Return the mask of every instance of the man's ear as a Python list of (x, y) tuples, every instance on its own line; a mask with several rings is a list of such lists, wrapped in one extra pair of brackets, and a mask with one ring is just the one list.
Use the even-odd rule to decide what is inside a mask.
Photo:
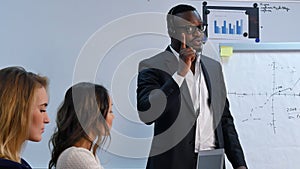
[(175, 38), (176, 34), (176, 31), (174, 29), (170, 29), (169, 27), (168, 32), (169, 36)]
[(168, 26), (168, 32), (169, 36), (174, 38), (176, 35), (176, 30), (175, 29), (173, 20), (171, 19)]

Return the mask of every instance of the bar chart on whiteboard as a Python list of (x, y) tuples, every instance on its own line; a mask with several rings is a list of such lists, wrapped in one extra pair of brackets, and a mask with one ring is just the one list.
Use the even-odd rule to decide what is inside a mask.
[(210, 25), (208, 28), (208, 37), (212, 38), (213, 39), (247, 39), (248, 31), (248, 15), (245, 14), (245, 11), (241, 10), (215, 10), (211, 9), (210, 12), (211, 12), (208, 16), (208, 21), (209, 21), (208, 25)]
[(222, 26), (218, 26), (219, 24), (217, 20), (214, 20), (214, 28), (213, 33), (216, 34), (229, 34), (234, 35), (234, 34), (238, 35), (242, 35), (243, 31), (243, 19), (239, 19), (241, 20), (236, 20), (235, 23), (237, 24), (231, 23), (227, 23), (226, 19), (225, 21), (224, 19), (223, 24)]

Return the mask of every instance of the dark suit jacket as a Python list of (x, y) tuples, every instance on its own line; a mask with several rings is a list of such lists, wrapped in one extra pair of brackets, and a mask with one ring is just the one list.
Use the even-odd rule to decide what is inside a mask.
[[(178, 61), (168, 47), (167, 50), (152, 57), (144, 60), (140, 62), (139, 67), (137, 95), (137, 106), (140, 118), (144, 123), (149, 124), (154, 123), (154, 135), (147, 164), (147, 169), (195, 169), (197, 161), (197, 156), (194, 152), (195, 144), (195, 138), (196, 122), (197, 116), (194, 110), (189, 91), (185, 79), (180, 88), (171, 76), (177, 71)], [(201, 64), (205, 79), (208, 87), (209, 95), (208, 103), (211, 107), (213, 111), (214, 122), (215, 126), (216, 148), (225, 148), (225, 153), (232, 164), (234, 168), (241, 166), (246, 166), (243, 153), (229, 108), (229, 104), (227, 98), (221, 65), (216, 61), (205, 56), (201, 56)]]
[(0, 158), (0, 169), (32, 169), (30, 165), (23, 159), (21, 157), (21, 163), (20, 163), (6, 159)]

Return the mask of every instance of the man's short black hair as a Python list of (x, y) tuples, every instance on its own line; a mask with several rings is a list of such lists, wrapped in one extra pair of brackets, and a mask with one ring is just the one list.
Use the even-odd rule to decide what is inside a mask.
[(195, 11), (196, 9), (192, 6), (184, 4), (178, 4), (180, 5), (175, 6), (169, 10), (168, 15), (176, 15), (176, 14), (188, 11)]
[(176, 14), (181, 13), (189, 11), (196, 11), (196, 7), (195, 9), (193, 6), (185, 4), (180, 4), (178, 5), (177, 5), (170, 9), (166, 18), (167, 20), (167, 26), (169, 35), (173, 34), (174, 32), (175, 34), (174, 21), (174, 17), (177, 17), (174, 15), (178, 15)]

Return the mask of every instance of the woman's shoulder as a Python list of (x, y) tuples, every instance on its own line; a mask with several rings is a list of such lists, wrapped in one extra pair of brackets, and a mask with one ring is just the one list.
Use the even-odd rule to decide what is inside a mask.
[(21, 163), (20, 163), (6, 159), (0, 158), (0, 168), (3, 169), (1, 168), (10, 169), (31, 169), (31, 166), (23, 159), (21, 159)]
[(93, 155), (93, 153), (88, 150), (84, 148), (78, 147), (73, 147), (75, 146), (71, 147), (70, 147), (62, 152), (58, 159), (56, 168), (59, 169), (77, 169), (81, 168), (90, 169), (102, 169), (98, 157)]
[(84, 148), (79, 147), (75, 147), (74, 146), (70, 147), (63, 151), (59, 157), (58, 160), (61, 158), (65, 159), (66, 160), (79, 160), (83, 158), (84, 159), (86, 159), (93, 158), (93, 154), (88, 150)]

